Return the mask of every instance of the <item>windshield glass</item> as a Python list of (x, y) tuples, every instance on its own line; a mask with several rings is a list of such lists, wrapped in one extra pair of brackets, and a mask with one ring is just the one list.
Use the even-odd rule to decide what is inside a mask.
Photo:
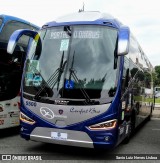
[[(15, 30), (22, 29), (32, 29), (34, 28), (30, 25), (17, 21), (8, 21), (3, 27), (1, 32), (0, 35), (0, 42), (8, 43), (8, 41), (11, 35)], [(26, 47), (27, 44), (28, 46), (29, 37), (27, 36), (23, 36), (19, 39), (18, 44), (20, 44), (22, 46)], [(1, 25), (1, 20), (0, 23)]]
[(82, 25), (77, 26), (67, 26), (55, 27), (41, 30), (38, 34), (33, 41), (29, 52), (27, 62), (26, 60), (26, 65), (23, 90), (24, 88), (24, 94), (35, 97), (47, 97), (55, 99), (57, 98), (78, 99), (98, 99), (102, 98), (113, 97), (116, 89), (116, 85), (117, 69), (114, 69), (115, 52), (116, 46), (117, 34), (117, 30), (115, 29), (104, 26)]
[(160, 92), (160, 87), (157, 87), (156, 86), (155, 91)]

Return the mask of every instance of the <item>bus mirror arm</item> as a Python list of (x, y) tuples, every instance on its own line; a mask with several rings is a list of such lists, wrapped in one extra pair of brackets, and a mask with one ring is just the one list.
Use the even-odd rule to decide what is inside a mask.
[(12, 54), (13, 54), (14, 51), (17, 43), (19, 39), (22, 35), (24, 35), (34, 38), (38, 33), (35, 31), (30, 30), (26, 29), (22, 29), (14, 31), (10, 37), (7, 48), (7, 53)]

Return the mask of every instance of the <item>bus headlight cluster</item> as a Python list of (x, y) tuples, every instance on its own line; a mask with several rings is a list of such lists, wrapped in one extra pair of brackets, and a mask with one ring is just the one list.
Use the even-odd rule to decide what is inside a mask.
[(88, 128), (91, 130), (106, 130), (115, 128), (117, 123), (117, 119), (112, 120), (108, 121), (107, 121), (93, 125), (89, 126)]
[(20, 120), (26, 123), (27, 123), (32, 125), (36, 122), (30, 118), (24, 114), (25, 113), (20, 112)]

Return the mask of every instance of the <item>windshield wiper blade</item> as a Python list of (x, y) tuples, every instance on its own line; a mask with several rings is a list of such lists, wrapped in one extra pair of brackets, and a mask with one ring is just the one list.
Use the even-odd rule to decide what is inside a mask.
[(43, 90), (47, 87), (45, 86), (49, 86), (52, 90), (53, 89), (57, 82), (57, 91), (59, 87), (59, 81), (60, 83), (61, 76), (64, 71), (65, 66), (67, 62), (66, 60), (63, 64), (64, 56), (64, 50), (61, 58), (61, 60), (59, 68), (57, 68), (55, 72), (52, 74), (48, 80), (41, 88), (36, 94), (34, 97), (34, 99), (38, 99)]
[[(59, 81), (60, 83), (61, 76), (64, 71), (65, 66), (67, 62), (67, 59), (62, 65), (59, 70), (59, 73), (57, 81), (57, 91), (59, 88)], [(53, 87), (54, 87), (54, 86), (53, 85)]]
[(86, 104), (94, 102), (94, 100), (91, 100), (89, 96), (83, 87), (83, 85), (77, 76), (75, 72), (75, 69), (73, 67), (74, 63), (74, 59), (75, 51), (74, 52), (73, 57), (70, 69), (69, 68), (70, 73), (69, 77), (69, 81), (71, 81), (71, 77), (72, 75), (74, 79), (80, 86), (80, 90), (85, 98), (84, 104), (85, 103)]

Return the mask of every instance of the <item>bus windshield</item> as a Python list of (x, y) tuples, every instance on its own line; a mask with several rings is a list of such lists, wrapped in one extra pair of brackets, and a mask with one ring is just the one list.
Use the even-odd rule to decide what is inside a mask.
[(160, 87), (155, 87), (155, 93), (156, 93), (160, 92)]
[(59, 98), (72, 99), (90, 99), (113, 98), (116, 90), (117, 80), (117, 69), (114, 68), (116, 47), (117, 37), (117, 30), (109, 27), (96, 25), (76, 25), (74, 26), (64, 26), (42, 29), (33, 41), (29, 51), (28, 57), (26, 63), (25, 74), (23, 84), (24, 95), (27, 95), (36, 98), (43, 98), (55, 99)]
[[(16, 21), (10, 21), (6, 23), (3, 28), (0, 34), (0, 42), (8, 43), (8, 41), (11, 35), (15, 30), (20, 29), (33, 29), (33, 27), (27, 24)], [(23, 36), (22, 36), (18, 42), (22, 44), (24, 46), (25, 44), (25, 47), (28, 43), (28, 41), (29, 37)]]
[(156, 87), (155, 90), (160, 92), (160, 87)]

